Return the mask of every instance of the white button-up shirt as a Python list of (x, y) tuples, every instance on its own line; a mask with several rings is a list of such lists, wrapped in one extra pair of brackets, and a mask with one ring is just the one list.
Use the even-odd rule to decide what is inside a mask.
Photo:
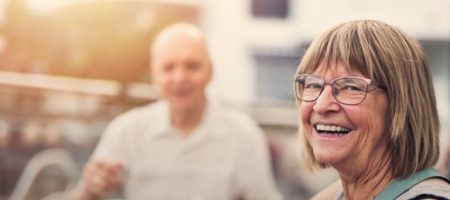
[(167, 103), (162, 100), (153, 104), (131, 110), (115, 119), (105, 131), (93, 157), (123, 161), (126, 170), (125, 179), (125, 192), (127, 199), (184, 200), (228, 200), (240, 198), (250, 200), (281, 199), (273, 182), (266, 143), (263, 133), (253, 120), (239, 112), (209, 102), (206, 111), (200, 124), (188, 138), (183, 138), (170, 124), (169, 109)]

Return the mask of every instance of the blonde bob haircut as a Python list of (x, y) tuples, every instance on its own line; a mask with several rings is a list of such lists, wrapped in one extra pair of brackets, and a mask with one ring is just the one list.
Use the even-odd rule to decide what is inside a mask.
[[(439, 122), (430, 68), (419, 43), (406, 35), (397, 28), (382, 22), (371, 20), (358, 20), (341, 24), (332, 28), (313, 41), (305, 53), (298, 67), (296, 74), (311, 73), (323, 62), (330, 69), (335, 62), (340, 62), (350, 71), (358, 71), (366, 77), (377, 81), (383, 88), (387, 94), (389, 101), (385, 132), (390, 135), (389, 153), (392, 173), (394, 177), (403, 178), (423, 169), (434, 166), (439, 156)], [(327, 165), (319, 162), (314, 158), (313, 149), (308, 143), (305, 134), (300, 134), (303, 141), (307, 161), (310, 166), (328, 167)], [(300, 133), (303, 128), (299, 127)], [(297, 101), (298, 106), (301, 101)]]

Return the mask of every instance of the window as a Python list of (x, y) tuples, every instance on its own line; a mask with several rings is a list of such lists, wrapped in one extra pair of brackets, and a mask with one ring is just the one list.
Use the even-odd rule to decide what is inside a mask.
[(285, 18), (288, 17), (289, 13), (289, 0), (252, 0), (251, 8), (252, 14), (253, 16), (258, 17), (281, 18)]

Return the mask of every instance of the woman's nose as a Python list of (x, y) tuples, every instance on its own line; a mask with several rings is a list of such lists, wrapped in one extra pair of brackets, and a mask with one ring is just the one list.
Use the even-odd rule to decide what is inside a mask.
[(324, 113), (336, 111), (339, 111), (340, 107), (340, 105), (337, 101), (333, 94), (333, 88), (329, 85), (324, 85), (323, 91), (321, 93), (318, 98), (317, 98), (313, 107), (313, 110), (320, 113)]

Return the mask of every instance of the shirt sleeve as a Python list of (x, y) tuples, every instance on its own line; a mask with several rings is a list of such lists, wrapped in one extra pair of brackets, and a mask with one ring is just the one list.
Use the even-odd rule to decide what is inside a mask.
[(112, 121), (106, 128), (102, 134), (99, 143), (98, 143), (94, 152), (92, 158), (96, 158), (101, 159), (113, 161), (120, 161), (123, 163), (127, 163), (129, 156), (127, 156), (127, 148), (126, 144), (127, 138), (126, 139), (127, 134), (126, 133), (130, 126), (130, 121), (129, 117), (125, 115), (121, 115)]
[(269, 161), (270, 159), (267, 145), (264, 134), (257, 124), (249, 119), (245, 124), (242, 120), (240, 126), (245, 128), (243, 133), (238, 133), (242, 136), (239, 141), (239, 150), (237, 164), (238, 165), (237, 176), (239, 191), (238, 195), (240, 199), (251, 200), (277, 200), (282, 198), (275, 185), (271, 166)]

